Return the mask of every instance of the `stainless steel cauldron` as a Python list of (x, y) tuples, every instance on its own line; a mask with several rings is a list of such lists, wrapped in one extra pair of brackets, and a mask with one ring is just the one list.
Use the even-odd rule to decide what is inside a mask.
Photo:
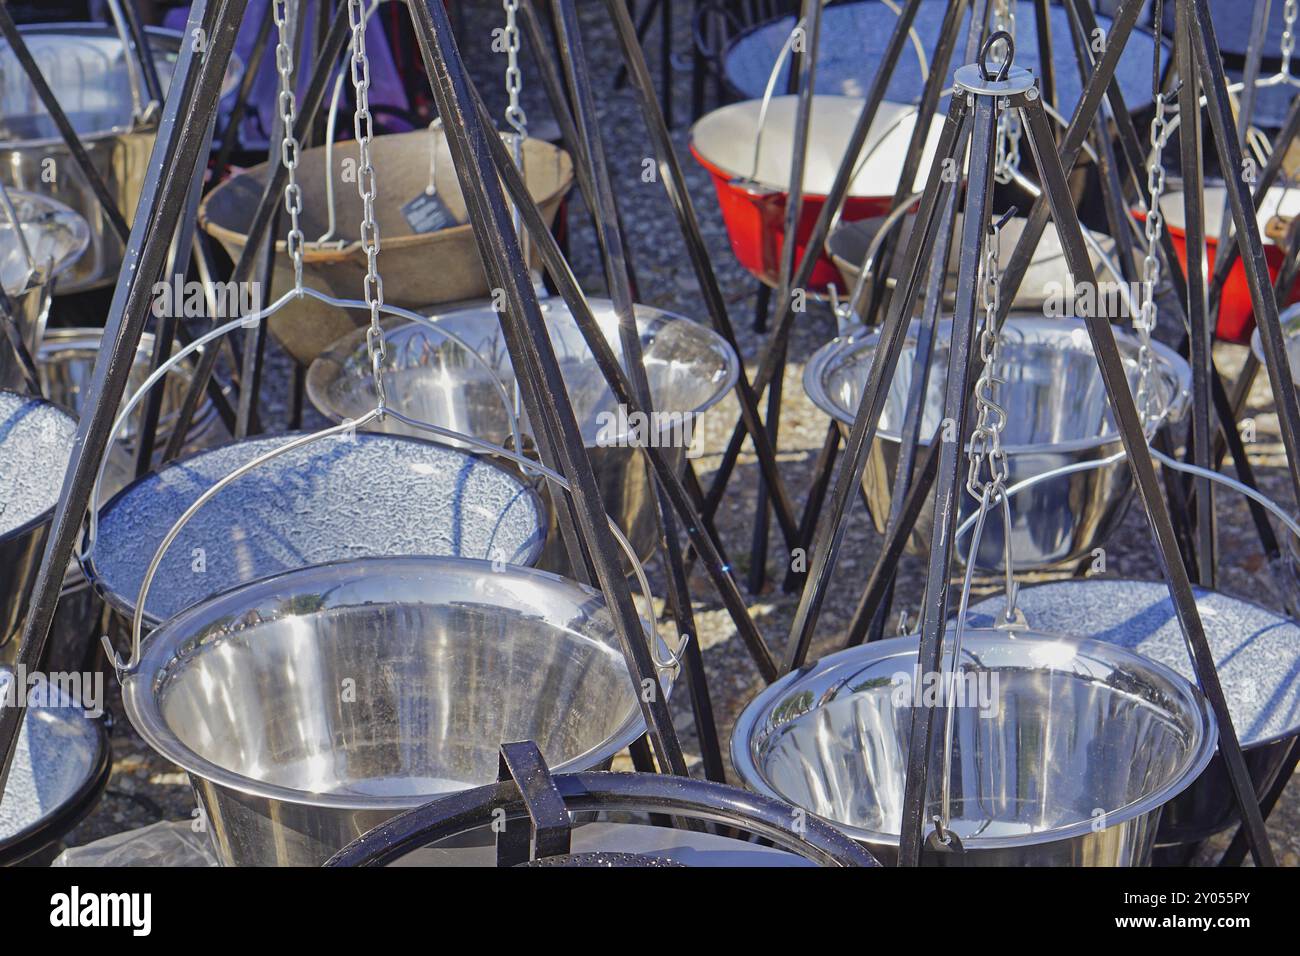
[[(20, 684), (11, 668), (0, 666), (0, 702), (11, 693), (26, 693), (29, 706), (20, 729), (15, 755), (0, 803), (0, 867), (17, 864), (46, 865), (58, 854), (61, 838), (90, 812), (108, 780), (112, 764), (109, 737), (103, 721), (88, 715), (94, 706), (103, 707), (104, 700), (77, 699), (69, 694), (67, 685), (24, 673)], [(95, 689), (82, 686), (81, 693), (87, 699)]]
[[(544, 314), (604, 503), (643, 559), (653, 553), (656, 543), (653, 493), (640, 453), (630, 440), (637, 423), (622, 415), (569, 310), (559, 298), (544, 302)], [(510, 442), (509, 419), (489, 370), (466, 356), (462, 347), (417, 323), (390, 323), (386, 335), (388, 358), (384, 376), (389, 405), (409, 417), (450, 428), (500, 445)], [(739, 370), (738, 358), (724, 339), (700, 324), (657, 309), (637, 305), (636, 315), (655, 412), (664, 414), (655, 435), (665, 453), (684, 465), (687, 448), (700, 426), (696, 418), (723, 398), (735, 383)], [(358, 417), (375, 404), (363, 329), (344, 338), (310, 366), (306, 389), (314, 406), (335, 421)], [(483, 358), (509, 388), (514, 380), (497, 313), (487, 305), (434, 316), (433, 323), (454, 333)], [(617, 316), (609, 300), (592, 299), (590, 305), (607, 343), (622, 358)], [(541, 566), (563, 571), (568, 561), (558, 535), (552, 535)], [(391, 418), (382, 427), (400, 434), (406, 427)]]
[[(1045, 227), (1013, 302), (1013, 309), (1042, 312), (1044, 307), (1068, 310), (1067, 301), (1072, 283), (1055, 225), (1049, 222)], [(841, 224), (832, 231), (827, 240), (827, 251), (850, 290), (855, 289), (861, 274), (862, 263), (885, 218), (874, 217)], [(999, 266), (1005, 270), (1027, 222), (1025, 218), (1013, 217), (999, 231)], [(950, 265), (944, 291), (946, 302), (950, 307), (956, 292), (959, 241), (950, 249)], [(909, 213), (898, 227), (896, 250), (905, 249), (915, 217)], [(1114, 239), (1093, 231), (1092, 237), (1108, 254), (1114, 247)], [(1101, 257), (1090, 247), (1088, 251), (1095, 271), (1103, 275)], [(962, 214), (955, 216), (954, 235), (961, 236)], [(864, 291), (869, 294), (872, 277), (870, 273)], [(886, 280), (888, 288), (894, 288), (892, 277)]]
[[(35, 357), (42, 391), (51, 401), (80, 415), (104, 332), (98, 328), (46, 328)], [(52, 669), (75, 670), (81, 667), (81, 658), (94, 643), (93, 630), (98, 627), (103, 604), (74, 559), (68, 568), (52, 627), (46, 665)], [(123, 437), (111, 444), (101, 493), (107, 497), (131, 482), (135, 474), (137, 413), (123, 431)], [(204, 396), (194, 418), (185, 448), (189, 454), (220, 440), (225, 434), (210, 400)], [(188, 371), (175, 370), (163, 380), (164, 397), (159, 425), (160, 444), (171, 434), (171, 423), (188, 383)], [(129, 380), (129, 392), (139, 387), (150, 372), (153, 346), (152, 333), (143, 333)]]
[[(129, 57), (114, 26), (100, 23), (52, 24), (23, 25), (24, 40), (125, 218), (130, 222), (138, 201), (157, 130), (157, 117), (137, 117)], [(10, 185), (55, 197), (87, 220), (90, 228), (90, 248), (60, 285), (62, 293), (105, 285), (116, 279), (124, 248), (8, 45), (0, 43), (0, 178)], [(148, 38), (165, 94), (178, 59), (183, 34), (149, 27)], [(224, 81), (223, 95), (234, 91), (243, 67), (233, 58)]]
[[(489, 290), (444, 133), (428, 129), (376, 137), (372, 146), (373, 161), (381, 186), (375, 212), (383, 247), (384, 299), (392, 305), (410, 309), (486, 296)], [(341, 298), (359, 298), (366, 270), (366, 256), (360, 241), (361, 201), (347, 163), (355, 173), (355, 147), (348, 143), (336, 146), (332, 170), (328, 168), (326, 147), (301, 151), (297, 176), (304, 195), (302, 228), (309, 242), (304, 251), (303, 284)], [(366, 316), (307, 300), (285, 304), (269, 321), (272, 332), (298, 362), (307, 364), (344, 335), (366, 322)], [(199, 222), (236, 260), (245, 246), (248, 228), (266, 181), (269, 167), (264, 162), (216, 187), (200, 205)], [(574, 177), (569, 154), (543, 141), (529, 138), (523, 145), (524, 174), (530, 193), (549, 222), (557, 213)], [(431, 154), (437, 195), (459, 224), (424, 232), (415, 232), (401, 210), (425, 192), (430, 180)], [(274, 275), (275, 296), (293, 288), (293, 273), (283, 237), (278, 238)], [(314, 244), (329, 228), (328, 177), (332, 175), (336, 216), (335, 241)], [(263, 301), (269, 303), (274, 297), (263, 289)]]
[[(1002, 329), (997, 401), (1011, 412), (1002, 440), (1008, 455), (1009, 485), (1062, 466), (1105, 458), (1123, 449), (1083, 321), (1012, 314)], [(1097, 468), (1051, 479), (1021, 491), (1009, 500), (1013, 526), (1012, 555), (1017, 571), (1037, 569), (1079, 559), (1105, 540), (1122, 519), (1131, 496), (1131, 472), (1123, 459)], [(859, 328), (827, 344), (807, 362), (803, 384), (812, 402), (839, 422), (846, 435), (851, 427), (880, 333)], [(876, 528), (883, 533), (888, 514), (915, 348), (914, 328), (902, 351), (862, 479)], [(1190, 385), (1190, 367), (1175, 352), (1155, 342), (1156, 400), (1162, 422), (1179, 418), (1184, 410)], [(942, 419), (951, 323), (943, 321), (937, 333), (920, 434), (927, 443)], [(986, 527), (976, 565), (985, 572), (1001, 569), (1003, 562), (1003, 523), (995, 517)], [(928, 555), (934, 510), (931, 502), (920, 515), (907, 546), (909, 554)], [(1137, 340), (1118, 329), (1115, 334), (1133, 385), (1136, 381)], [(966, 495), (961, 496), (961, 518), (973, 512), (977, 503)], [(956, 556), (964, 562), (970, 539), (957, 541)]]
[[(5, 189), (20, 229), (15, 230), (6, 210), (0, 208), (0, 284), (13, 303), (20, 331), (29, 351), (35, 351), (43, 333), (55, 282), (71, 270), (87, 248), (90, 236), (89, 226), (84, 218), (66, 206), (46, 196), (12, 189)], [(18, 364), (6, 346), (0, 353), (0, 387), (18, 387), (23, 381)]]
[[(1281, 311), (1279, 318), (1287, 348), (1288, 357), (1291, 365), (1293, 384), (1300, 386), (1300, 380), (1296, 377), (1300, 376), (1300, 303), (1296, 303)], [(1263, 368), (1267, 368), (1266, 361), (1258, 328), (1251, 333), (1250, 346), (1254, 355)]]
[[(953, 739), (951, 828), (964, 844), (964, 854), (923, 854), (930, 865), (1144, 865), (1149, 859), (1162, 807), (1193, 783), (1212, 758), (1218, 736), (1212, 714), (1197, 690), (1171, 669), (1113, 645), (1029, 631), (1016, 633), (968, 628), (964, 637)], [(735, 770), (750, 788), (788, 801), (834, 823), (884, 861), (896, 858), (913, 701), (926, 702), (927, 682), (913, 680), (918, 646), (914, 636), (873, 642), (836, 653), (784, 677), (763, 690), (740, 715), (730, 747)], [(924, 818), (937, 811), (942, 763), (943, 713), (941, 709), (929, 777), (932, 797)]]
[[(1212, 591), (1195, 588), (1197, 606), (1252, 779), (1258, 792), (1265, 792), (1277, 776), (1295, 736), (1300, 733), (1300, 624), (1252, 603)], [(1068, 628), (1138, 653), (1167, 666), (1194, 682), (1195, 674), (1165, 583), (1097, 577), (1047, 583), (1019, 591), (1017, 606), (1033, 627), (1050, 631)], [(1217, 755), (1193, 785), (1165, 806), (1157, 836), (1158, 845), (1194, 844), (1238, 822), (1236, 806), (1223, 760)], [(1001, 597), (987, 599), (971, 608), (967, 619), (972, 626), (992, 625), (1003, 606)]]
[[(103, 330), (94, 328), (57, 328), (47, 330), (35, 355), (43, 394), (52, 401), (80, 415), (83, 410), (95, 362), (100, 352)], [(109, 460), (101, 492), (107, 498), (134, 479), (139, 424), (144, 410), (138, 407), (131, 419), (117, 435), (109, 451)], [(158, 445), (164, 444), (170, 436), (176, 414), (188, 387), (190, 377), (187, 368), (171, 370), (159, 387), (164, 391), (158, 428)], [(204, 395), (194, 416), (184, 447), (189, 454), (219, 442), (227, 433), (218, 421), (216, 410), (209, 398)], [(144, 382), (152, 370), (154, 335), (147, 332), (141, 336), (125, 394), (133, 394)]]
[(0, 389), (0, 655), (10, 659), (24, 621), (44, 542), (72, 450), (77, 424), (73, 417), (50, 402)]
[(219, 854), (227, 865), (319, 865), (347, 843), (391, 817), (438, 796), (493, 782), (501, 742), (535, 739), (549, 764), (559, 772), (601, 767), (645, 730), (636, 694), (600, 593), (546, 572), (464, 559), (407, 557), (365, 559), (298, 570), (242, 587), (195, 606), (155, 630), (145, 644), (140, 668), (124, 679), (123, 698), (128, 717), (147, 743), (190, 773)]

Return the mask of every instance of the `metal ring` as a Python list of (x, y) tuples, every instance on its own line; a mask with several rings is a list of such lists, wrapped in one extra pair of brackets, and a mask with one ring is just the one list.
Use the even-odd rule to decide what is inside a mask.
[[(1005, 81), (1008, 75), (1014, 59), (1015, 49), (1014, 38), (1006, 30), (999, 30), (988, 38), (977, 56), (977, 63), (980, 69), (984, 80)], [(994, 43), (1000, 40), (1005, 41), (1007, 48), (1007, 54), (996, 76), (990, 73), (987, 66), (987, 58)]]

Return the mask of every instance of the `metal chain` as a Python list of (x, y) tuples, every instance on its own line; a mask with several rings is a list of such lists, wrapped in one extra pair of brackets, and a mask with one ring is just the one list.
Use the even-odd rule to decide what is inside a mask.
[[(997, 129), (994, 177), (998, 183), (1005, 185), (1013, 181), (1020, 166), (1020, 143), (1022, 129), (1018, 110), (1004, 109), (1000, 115)], [(994, 8), (991, 35), (1004, 30), (1015, 42), (1016, 24), (1014, 7), (1010, 0), (998, 0)], [(1008, 53), (1005, 43), (1001, 43), (1003, 59)]]
[[(1003, 515), (1004, 533), (1003, 547), (1006, 607), (998, 626), (1023, 627), (1023, 617), (1016, 609), (1017, 594), (1012, 553), (1012, 525), (1007, 487), (1009, 476), (1009, 460), (1000, 438), (1008, 420), (1007, 411), (996, 401), (995, 390), (1000, 381), (996, 376), (1000, 354), (998, 319), (1001, 295), (999, 264), (1000, 230), (1016, 211), (1013, 206), (1008, 212), (991, 221), (985, 245), (980, 278), (984, 315), (979, 342), (979, 354), (983, 364), (974, 388), (976, 418), (968, 451), (969, 465), (966, 488), (979, 503), (980, 525), (990, 507), (1000, 507)], [(973, 537), (967, 561), (971, 567), (976, 562), (979, 538)], [(989, 478), (986, 482), (981, 475), (986, 460)], [(963, 602), (969, 598), (967, 587), (963, 594)]]
[(286, 239), (287, 251), (293, 263), (295, 290), (300, 294), (303, 287), (303, 257), (304, 235), (300, 227), (300, 216), (303, 206), (301, 188), (296, 179), (300, 148), (294, 132), (297, 113), (292, 77), (294, 69), (291, 28), (298, 15), (298, 0), (273, 0), (273, 17), (277, 30), (276, 65), (279, 78), (278, 103), (282, 127), (281, 161), (287, 173), (284, 195), (284, 206), (289, 218), (289, 227)]
[(1150, 140), (1152, 150), (1148, 174), (1149, 203), (1144, 228), (1147, 246), (1144, 260), (1140, 312), (1134, 319), (1134, 329), (1139, 342), (1138, 357), (1138, 377), (1135, 400), (1140, 419), (1144, 426), (1150, 421), (1152, 400), (1151, 387), (1154, 358), (1151, 336), (1157, 321), (1157, 294), (1160, 278), (1160, 262), (1158, 248), (1164, 227), (1164, 220), (1160, 206), (1165, 184), (1165, 175), (1162, 158), (1169, 134), (1169, 125), (1165, 118), (1166, 104), (1164, 95), (1158, 92), (1155, 97), (1155, 112), (1151, 123)]
[(1281, 41), (1281, 64), (1280, 73), (1289, 75), (1291, 62), (1295, 47), (1295, 25), (1300, 4), (1295, 0), (1286, 0), (1284, 7), (1284, 23)]
[(366, 13), (363, 0), (348, 0), (349, 21), (352, 33), (350, 70), (356, 97), (356, 110), (354, 118), (354, 133), (358, 148), (357, 188), (362, 202), (362, 219), (360, 229), (360, 240), (367, 259), (367, 269), (364, 281), (364, 299), (370, 310), (370, 324), (367, 334), (367, 347), (370, 357), (378, 410), (383, 414), (386, 399), (381, 371), (387, 354), (380, 317), (383, 301), (383, 286), (378, 270), (377, 258), (380, 247), (380, 236), (375, 216), (376, 176), (371, 160), (370, 149), (373, 136), (373, 121), (369, 107), (370, 70), (366, 47)]
[(505, 84), (509, 99), (505, 114), (505, 120), (521, 140), (527, 135), (527, 116), (520, 102), (520, 94), (522, 86), (522, 76), (519, 66), (520, 34), (517, 24), (518, 0), (502, 0), (506, 18), (504, 37), (506, 43), (507, 65), (505, 79)]
[[(995, 401), (996, 373), (1000, 339), (997, 329), (997, 317), (1000, 299), (1000, 279), (998, 259), (1000, 224), (995, 221), (990, 226), (980, 273), (984, 315), (978, 346), (983, 365), (975, 386), (976, 421), (970, 439), (968, 455), (969, 462), (966, 489), (976, 500), (984, 499), (987, 485), (990, 502), (996, 503), (1005, 488), (1009, 473), (1007, 455), (1001, 444), (1001, 433), (1007, 421), (1006, 411)], [(985, 482), (982, 475), (983, 465), (987, 459), (990, 481)]]

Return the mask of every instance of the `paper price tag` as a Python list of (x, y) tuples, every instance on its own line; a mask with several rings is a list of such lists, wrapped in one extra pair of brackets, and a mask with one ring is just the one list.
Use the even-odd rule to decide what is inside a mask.
[(401, 207), (400, 211), (411, 229), (419, 235), (458, 225), (459, 221), (436, 194), (432, 195), (423, 192)]

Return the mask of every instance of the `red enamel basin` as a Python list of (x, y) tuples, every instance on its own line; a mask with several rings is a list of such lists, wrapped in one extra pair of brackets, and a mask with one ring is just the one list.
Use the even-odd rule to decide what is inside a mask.
[[(734, 254), (746, 269), (771, 286), (778, 282), (789, 184), (797, 96), (772, 98), (755, 163), (755, 149), (759, 137), (761, 100), (742, 101), (711, 112), (697, 122), (691, 132), (691, 153), (710, 172)], [(915, 121), (912, 106), (884, 101), (872, 125), (844, 206), (842, 220), (851, 221), (888, 214)], [(831, 186), (864, 101), (857, 97), (816, 95), (813, 104), (804, 181), (804, 200), (796, 233), (796, 250), (801, 257)], [(809, 285), (813, 291), (823, 292), (832, 284), (844, 289), (838, 270), (823, 251), (819, 256)], [(921, 189), (934, 151), (943, 118), (933, 118), (914, 189)]]
[[(1255, 325), (1254, 314), (1244, 267), (1239, 257), (1230, 270), (1222, 292), (1220, 313), (1215, 335), (1221, 340), (1243, 344), (1248, 342)], [(1206, 278), (1212, 277), (1226, 194), (1223, 185), (1211, 185), (1204, 188), (1204, 204), (1206, 243)], [(1187, 250), (1182, 191), (1175, 191), (1161, 196), (1161, 210), (1185, 275), (1187, 270)], [(1270, 189), (1261, 206), (1257, 217), (1262, 237), (1267, 223), (1275, 214), (1294, 215), (1300, 213), (1300, 192), (1278, 186)], [(1276, 282), (1284, 259), (1283, 251), (1265, 236), (1264, 249), (1271, 282)], [(1300, 282), (1297, 281), (1280, 307), (1300, 299)], [(1143, 222), (1145, 215), (1136, 210), (1134, 216)]]

